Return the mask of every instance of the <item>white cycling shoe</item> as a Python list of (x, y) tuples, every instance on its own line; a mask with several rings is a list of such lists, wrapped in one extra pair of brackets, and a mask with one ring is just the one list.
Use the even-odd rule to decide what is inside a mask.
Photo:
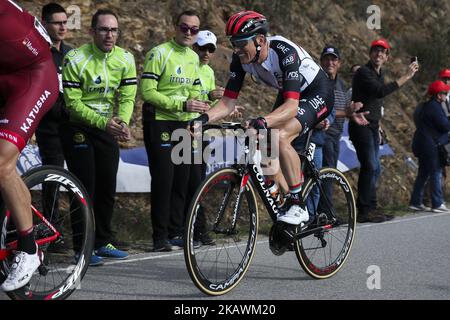
[(280, 213), (277, 217), (277, 221), (281, 221), (292, 225), (298, 225), (302, 224), (302, 225), (309, 220), (309, 215), (307, 210), (298, 205), (293, 205), (284, 213)]
[(15, 256), (12, 264), (7, 278), (0, 287), (4, 291), (13, 291), (26, 285), (30, 280), (34, 272), (37, 270), (41, 263), (41, 259), (39, 257), (39, 251), (37, 250), (35, 254), (27, 254), (26, 252), (18, 251)]

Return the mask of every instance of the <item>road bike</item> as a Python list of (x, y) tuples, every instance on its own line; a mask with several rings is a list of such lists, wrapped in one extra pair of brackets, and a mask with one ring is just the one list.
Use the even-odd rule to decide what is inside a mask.
[[(188, 272), (195, 285), (205, 294), (214, 296), (225, 294), (237, 286), (247, 271), (255, 252), (259, 225), (259, 213), (256, 193), (260, 196), (263, 206), (270, 215), (272, 226), (270, 230), (268, 240), (271, 251), (276, 255), (280, 255), (289, 250), (293, 250), (302, 268), (307, 274), (316, 279), (326, 279), (336, 274), (343, 266), (349, 255), (355, 235), (356, 215), (354, 195), (350, 184), (342, 172), (334, 168), (323, 168), (317, 170), (312, 161), (316, 144), (310, 142), (311, 130), (308, 134), (305, 151), (299, 154), (305, 179), (301, 192), (302, 202), (307, 203), (310, 219), (305, 225), (296, 227), (276, 221), (281, 205), (271, 196), (260, 166), (250, 160), (250, 139), (245, 138), (244, 149), (245, 159), (216, 171), (208, 176), (198, 188), (191, 202), (186, 220), (186, 226), (184, 236), (184, 256)], [(224, 123), (220, 125), (205, 125), (203, 130), (215, 129), (233, 131), (245, 129), (238, 123)], [(209, 245), (198, 246), (198, 242), (205, 234), (213, 240)], [(318, 203), (314, 204), (313, 195), (316, 191), (320, 196)]]
[[(79, 180), (66, 170), (55, 166), (41, 166), (25, 173), (22, 177), (25, 184), (30, 191), (32, 202), (31, 210), (33, 217), (34, 232), (41, 263), (38, 269), (33, 275), (29, 283), (23, 287), (7, 293), (9, 297), (15, 300), (59, 300), (66, 299), (78, 287), (87, 270), (94, 245), (94, 223), (92, 206), (88, 194)], [(14, 252), (17, 248), (17, 231), (11, 220), (10, 213), (1, 200), (0, 209), (1, 231), (0, 238), (0, 283), (4, 281), (9, 272)]]

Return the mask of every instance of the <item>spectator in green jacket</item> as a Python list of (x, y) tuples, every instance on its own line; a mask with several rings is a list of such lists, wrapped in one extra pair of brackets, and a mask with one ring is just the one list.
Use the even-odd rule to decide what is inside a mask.
[(183, 247), (182, 235), (184, 230), (185, 210), (185, 202), (191, 200), (187, 198), (190, 171), (193, 166), (188, 163), (175, 164), (172, 158), (172, 150), (177, 143), (171, 141), (172, 133), (178, 129), (186, 129), (188, 121), (197, 117), (210, 108), (209, 104), (199, 98), (201, 90), (198, 70), (199, 66), (199, 56), (190, 48), (196, 40), (199, 32), (200, 22), (198, 14), (193, 11), (184, 11), (175, 20), (175, 34), (174, 38), (151, 49), (146, 55), (140, 89), (144, 100), (143, 109), (143, 120), (144, 140), (149, 162), (149, 166), (151, 177), (151, 213), (153, 232), (153, 248), (154, 252), (167, 251)]
[[(64, 59), (63, 76), (64, 97), (70, 116), (68, 124), (60, 127), (64, 153), (68, 167), (81, 181), (89, 193), (94, 206), (96, 231), (95, 240), (95, 255), (91, 257), (90, 265), (102, 265), (102, 258), (119, 259), (126, 259), (128, 254), (115, 248), (111, 243), (112, 239), (111, 221), (115, 202), (116, 182), (119, 160), (119, 147), (117, 141), (128, 141), (131, 137), (128, 126), (134, 107), (137, 85), (135, 61), (133, 54), (115, 45), (120, 32), (118, 25), (118, 18), (113, 11), (101, 9), (94, 14), (91, 25), (91, 33), (93, 41), (69, 52)], [(117, 115), (113, 113), (118, 100)]]

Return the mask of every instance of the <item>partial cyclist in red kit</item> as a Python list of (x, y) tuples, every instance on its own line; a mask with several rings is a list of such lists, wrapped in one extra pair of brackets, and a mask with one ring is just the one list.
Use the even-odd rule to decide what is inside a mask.
[(51, 41), (47, 33), (38, 20), (12, 1), (8, 0), (0, 0), (0, 190), (2, 198), (10, 212), (19, 235), (17, 251), (7, 278), (1, 286), (2, 290), (9, 291), (15, 290), (27, 284), (33, 274), (39, 266), (42, 257), (39, 257), (34, 237), (31, 210), (31, 197), (27, 188), (16, 171), (16, 163), (20, 153), (35, 130), (41, 118), (51, 107), (58, 97), (58, 84), (57, 73), (53, 63), (50, 48)]

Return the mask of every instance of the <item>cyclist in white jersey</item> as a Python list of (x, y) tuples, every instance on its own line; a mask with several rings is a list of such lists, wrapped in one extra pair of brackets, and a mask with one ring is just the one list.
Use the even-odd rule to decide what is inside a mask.
[(272, 112), (265, 116), (250, 120), (248, 125), (256, 129), (263, 129), (270, 128), (279, 130), (279, 148), (282, 173), (278, 174), (276, 180), (281, 178), (283, 174), (289, 188), (288, 198), (279, 215), (277, 220), (293, 225), (299, 225), (309, 220), (309, 216), (304, 204), (300, 199), (301, 186), (303, 182), (300, 159), (291, 143), (297, 137), (313, 128), (331, 112), (334, 103), (333, 88), (328, 76), (303, 48), (281, 36), (267, 37), (269, 26), (265, 17), (257, 12), (249, 11), (242, 11), (231, 16), (226, 25), (226, 33), (229, 37), (234, 51), (230, 68), (230, 75), (223, 98), (218, 102), (216, 106), (196, 119), (204, 124), (210, 121), (216, 121), (225, 117), (233, 111), (246, 73), (250, 73), (258, 82), (277, 89), (279, 93), (274, 106)]

